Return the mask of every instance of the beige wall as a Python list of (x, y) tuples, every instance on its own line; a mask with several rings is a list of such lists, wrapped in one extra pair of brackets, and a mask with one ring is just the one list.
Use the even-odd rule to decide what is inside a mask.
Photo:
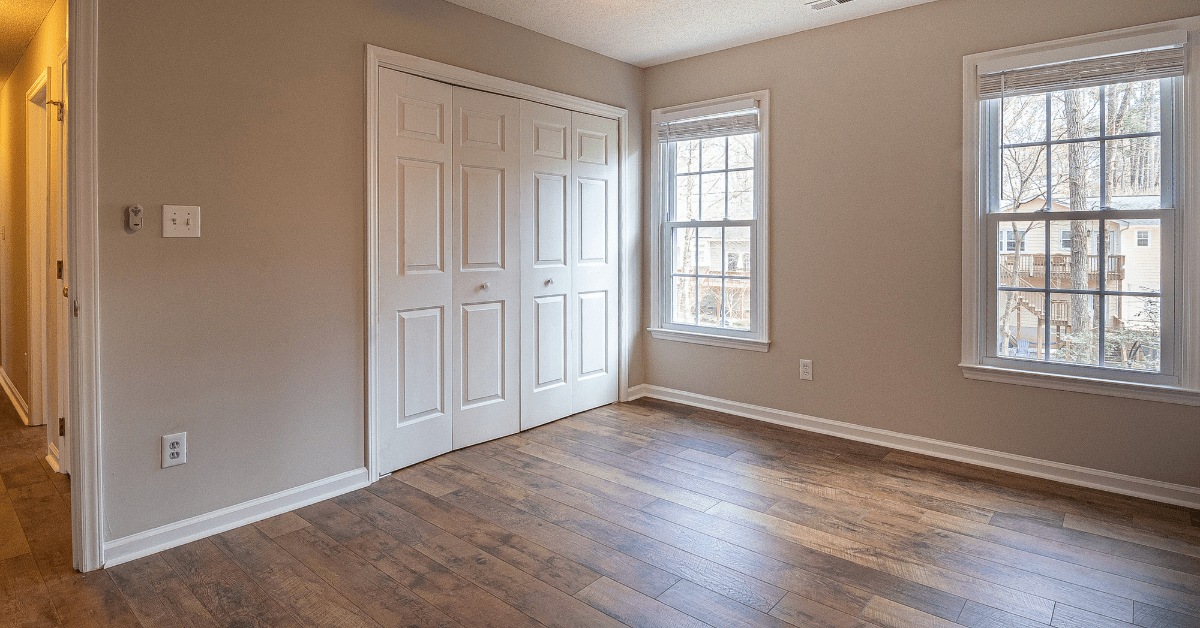
[[(26, 191), (26, 92), (46, 69), (57, 65), (60, 53), (66, 44), (67, 28), (67, 0), (58, 0), (52, 7), (11, 76), (0, 90), (0, 223), (4, 230), (4, 239), (0, 241), (0, 338), (2, 366), (26, 401), (30, 402), (30, 382), (26, 356), (29, 349), (27, 236)], [(52, 94), (60, 94), (58, 86), (52, 86)]]
[[(1191, 486), (1200, 486), (1200, 408), (1129, 400), (965, 380), (958, 367), (961, 335), (962, 57), (969, 54), (1198, 14), (1196, 0), (944, 0), (651, 68), (646, 71), (647, 109), (763, 89), (771, 89), (771, 351), (765, 354), (646, 339), (647, 383), (899, 432)], [(799, 382), (797, 360), (814, 360), (814, 382)]]
[[(639, 111), (643, 110), (642, 70), (438, 0), (353, 0), (243, 2), (131, 0), (101, 5), (99, 56), (102, 395), (106, 537), (117, 538), (350, 470), (364, 465), (364, 384), (365, 44), (369, 43), (466, 68)], [(161, 204), (194, 204), (203, 207), (203, 238), (182, 240), (159, 237)], [(159, 436), (178, 431), (188, 431), (188, 464), (159, 470)], [(137, 202), (150, 214), (141, 233), (127, 234), (122, 226), (123, 207)], [(641, 131), (637, 116), (632, 129), (635, 155)]]

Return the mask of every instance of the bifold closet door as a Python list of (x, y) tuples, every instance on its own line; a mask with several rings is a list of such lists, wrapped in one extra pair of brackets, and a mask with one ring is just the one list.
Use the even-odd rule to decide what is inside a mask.
[(617, 121), (522, 101), (522, 389), (521, 429), (527, 429), (617, 400), (617, 234), (618, 144)]
[(455, 252), (453, 302), (455, 335), (453, 447), (459, 448), (518, 432), (520, 428), (520, 146), (520, 100), (455, 86), (454, 90)]
[(381, 470), (390, 471), (445, 453), (452, 448), (452, 374), (453, 328), (452, 207), (455, 162), (452, 137), (453, 87), (392, 70), (380, 69), (378, 79), (378, 189), (377, 291), (375, 307), (378, 317), (375, 349), (378, 450)]
[(618, 197), (619, 193), (618, 164), (618, 122), (614, 120), (572, 111), (572, 242), (570, 299), (574, 334), (577, 340), (571, 375), (573, 404), (572, 411), (579, 412), (618, 401), (618, 287), (619, 283), (618, 252)]

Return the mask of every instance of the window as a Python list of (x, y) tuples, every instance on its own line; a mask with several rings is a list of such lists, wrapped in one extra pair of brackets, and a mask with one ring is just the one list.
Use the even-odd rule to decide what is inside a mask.
[[(1002, 241), (1002, 249), (1008, 252), (1014, 252), (1017, 248), (1016, 244), (1017, 236), (1017, 232), (1013, 230), (1007, 230), (1001, 235)], [(1020, 247), (1020, 251), (1024, 253), (1027, 249), (1027, 243), (1022, 236)]]
[[(1183, 283), (1182, 267), (1200, 252), (1183, 231), (1182, 215), (1197, 209), (1181, 192), (1196, 187), (1176, 180), (1187, 173), (1175, 166), (1188, 133), (1195, 134), (1196, 113), (1186, 111), (1185, 84), (1197, 80), (1184, 74), (1188, 31), (1200, 29), (1199, 18), (1123, 31), (966, 57), (965, 113), (975, 130), (966, 143), (968, 168), (964, 179), (965, 265), (975, 273), (964, 273), (964, 326), (963, 367), (966, 377), (1199, 404), (1200, 381), (1185, 380), (1184, 359), (1198, 360), (1181, 350), (1183, 338), (1200, 336), (1184, 310), (1200, 287)], [(1126, 255), (1120, 244), (1131, 235), (1142, 251)], [(1159, 231), (1158, 243), (1151, 244), (1150, 230)]]
[(656, 258), (660, 265), (655, 274), (651, 334), (657, 338), (763, 351), (767, 350), (766, 240), (767, 108), (768, 95), (766, 91), (654, 111), (652, 115), (658, 145), (653, 154)]

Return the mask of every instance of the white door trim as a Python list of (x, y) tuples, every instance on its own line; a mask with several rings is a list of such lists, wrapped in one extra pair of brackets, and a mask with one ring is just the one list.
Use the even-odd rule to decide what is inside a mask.
[[(26, 173), (25, 177), (27, 298), (28, 331), (29, 425), (42, 425), (48, 422), (49, 400), (46, 391), (47, 326), (45, 322), (47, 294), (46, 283), (47, 242), (49, 227), (50, 197), (49, 193), (50, 173), (50, 150), (49, 105), (47, 101), (51, 100), (50, 68), (46, 67), (28, 88), (25, 98), (26, 155), (25, 159)], [(42, 198), (40, 203), (32, 202), (39, 194)]]
[[(367, 202), (365, 323), (367, 407), (367, 456), (370, 482), (380, 478), (377, 433), (378, 418), (376, 392), (373, 386), (377, 369), (373, 354), (377, 343), (376, 309), (378, 270), (377, 266), (378, 196), (375, 188), (378, 170), (377, 138), (378, 92), (378, 69), (388, 68), (455, 85), (531, 101), (618, 120), (620, 149), (620, 165), (619, 241), (621, 253), (636, 251), (634, 221), (637, 196), (630, 188), (629, 143), (628, 129), (629, 112), (625, 109), (465, 69), (368, 44), (366, 48), (366, 102)], [(628, 398), (628, 382), (630, 323), (633, 319), (632, 300), (628, 298), (632, 280), (631, 257), (622, 254), (620, 261), (618, 344), (619, 350), (619, 400)]]
[(67, 116), (68, 157), (67, 190), (69, 207), (70, 241), (68, 276), (72, 294), (70, 414), (73, 418), (68, 439), (71, 470), (72, 555), (74, 568), (84, 572), (95, 570), (103, 566), (103, 521), (100, 392), (100, 368), (98, 142), (98, 0), (68, 0), (68, 91), (71, 110)]

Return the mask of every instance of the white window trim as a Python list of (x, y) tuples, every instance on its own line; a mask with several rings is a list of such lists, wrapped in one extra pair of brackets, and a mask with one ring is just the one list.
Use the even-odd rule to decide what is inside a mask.
[[(1200, 159), (1189, 158), (1200, 144), (1200, 16), (984, 53), (964, 57), (963, 178), (962, 353), (960, 367), (968, 379), (1172, 403), (1200, 406), (1200, 303), (1200, 212)], [(1179, 31), (1188, 32), (1188, 70), (1175, 116), (1181, 145), (1176, 149), (1176, 210), (1175, 245), (1176, 350), (1178, 385), (1166, 386), (1133, 382), (1128, 380), (1030, 371), (984, 364), (986, 295), (982, 289), (988, 285), (983, 253), (987, 246), (986, 220), (981, 212), (984, 184), (980, 177), (981, 109), (977, 91), (979, 68), (990, 70), (1031, 65), (1028, 60), (1059, 60), (1087, 56), (1086, 51), (1103, 50), (1126, 44), (1118, 40), (1137, 37), (1145, 41), (1176, 38)]]
[[(651, 207), (652, 223), (650, 236), (652, 253), (651, 290), (651, 326), (648, 330), (653, 338), (728, 348), (765, 352), (769, 350), (769, 255), (769, 89), (754, 92), (653, 110), (651, 114)], [(759, 130), (756, 148), (756, 170), (755, 181), (758, 227), (753, 244), (757, 265), (752, 279), (753, 303), (753, 332), (687, 326), (687, 329), (664, 328), (664, 307), (665, 291), (664, 270), (669, 251), (663, 243), (667, 205), (664, 198), (664, 167), (661, 146), (657, 139), (657, 126), (660, 122), (742, 109), (756, 101), (759, 109)]]

